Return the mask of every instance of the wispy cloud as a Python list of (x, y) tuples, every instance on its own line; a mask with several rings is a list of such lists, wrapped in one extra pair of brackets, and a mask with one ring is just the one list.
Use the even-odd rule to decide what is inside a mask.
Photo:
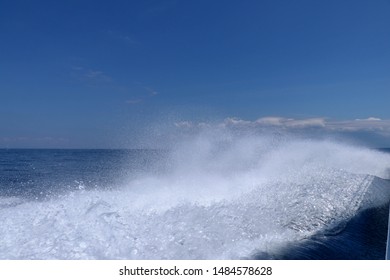
[(359, 131), (369, 131), (376, 132), (382, 134), (390, 135), (390, 120), (384, 120), (377, 118), (372, 117), (365, 119), (360, 119), (341, 121), (330, 121), (326, 124), (328, 129), (343, 131), (352, 131), (350, 132)]
[[(325, 118), (311, 118), (297, 119), (271, 116), (273, 117), (263, 117), (253, 121), (233, 117), (224, 119), (223, 121), (214, 125), (218, 127), (227, 128), (246, 129), (244, 128), (264, 129), (268, 129), (270, 128), (288, 130), (292, 131), (297, 130), (314, 129), (332, 132), (373, 132), (390, 137), (390, 120), (384, 120), (374, 117), (350, 120), (333, 120)], [(174, 125), (179, 128), (196, 128), (203, 127), (207, 124), (200, 122), (200, 123), (185, 121), (177, 122)]]
[(91, 85), (95, 86), (101, 84), (109, 84), (113, 82), (113, 78), (102, 71), (101, 70), (86, 68), (82, 66), (74, 66), (72, 67), (71, 76), (72, 76), (79, 81), (80, 81), (87, 84), (87, 85)]
[(101, 71), (97, 70), (88, 70), (84, 75), (85, 78), (91, 80), (91, 81), (102, 82), (112, 82), (113, 80), (112, 78)]
[(112, 40), (118, 41), (118, 43), (123, 43), (129, 46), (138, 45), (140, 42), (130, 35), (122, 32), (118, 30), (109, 29), (105, 29), (101, 31), (104, 33), (102, 34), (104, 34)]
[(283, 127), (294, 128), (315, 127), (324, 127), (326, 123), (325, 119), (323, 118), (313, 118), (301, 119), (297, 119), (278, 117), (262, 117), (264, 118), (260, 118), (253, 122), (249, 122), (256, 126), (272, 126)]
[(232, 126), (239, 127), (237, 126), (246, 127), (269, 127), (290, 128), (295, 128), (318, 127), (326, 127), (326, 120), (323, 118), (317, 118), (297, 119), (278, 117), (264, 117), (253, 121), (244, 120), (236, 118), (227, 118), (219, 125), (224, 126)]
[(158, 93), (156, 90), (149, 86), (141, 86), (141, 88), (138, 88), (139, 94), (138, 92), (139, 97), (137, 98), (128, 99), (124, 102), (131, 105), (142, 103), (147, 101), (147, 100), (159, 95), (159, 91)]
[(147, 91), (148, 92), (150, 96), (155, 96), (159, 94), (157, 91), (150, 87), (144, 87), (145, 91), (146, 89)]
[(112, 93), (118, 93), (118, 95), (124, 95), (128, 97), (121, 100), (125, 103), (131, 105), (143, 103), (161, 94), (152, 86), (138, 83), (134, 82), (131, 84), (122, 84), (109, 75), (103, 71), (98, 69), (94, 69), (78, 65), (73, 65), (71, 68), (71, 74), (72, 78), (80, 83), (84, 86), (86, 86), (97, 89), (103, 89), (111, 92)]
[(380, 118), (370, 117), (369, 118), (363, 119), (356, 119), (356, 121), (381, 121), (381, 119)]

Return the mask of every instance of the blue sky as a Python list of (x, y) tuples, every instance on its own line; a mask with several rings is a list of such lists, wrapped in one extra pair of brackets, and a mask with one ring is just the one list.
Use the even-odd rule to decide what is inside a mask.
[(327, 130), (352, 132), (369, 140), (371, 134), (376, 146), (390, 146), (390, 0), (286, 1), (279, 0), (205, 1), (146, 0), (142, 1), (37, 1), (1, 0), (0, 7), (0, 147), (75, 147), (86, 148), (135, 147), (137, 142), (130, 140), (144, 133), (145, 128), (161, 123), (181, 124), (186, 122), (197, 123), (211, 121), (225, 123), (233, 120), (242, 124), (270, 125), (294, 128), (297, 121), (300, 127), (316, 125)]

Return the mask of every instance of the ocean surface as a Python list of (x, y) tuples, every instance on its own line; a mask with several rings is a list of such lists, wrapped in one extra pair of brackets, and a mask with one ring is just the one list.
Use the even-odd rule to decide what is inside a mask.
[(301, 138), (284, 139), (258, 136), (226, 135), (219, 137), (213, 135), (200, 135), (165, 150), (76, 150), (0, 149), (0, 259), (381, 259), (385, 257), (390, 195), (390, 150), (376, 150), (329, 140), (313, 140)]

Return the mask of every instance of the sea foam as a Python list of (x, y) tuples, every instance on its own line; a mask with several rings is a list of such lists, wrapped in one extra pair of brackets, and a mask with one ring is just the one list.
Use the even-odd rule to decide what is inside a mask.
[(276, 138), (271, 136), (224, 134), (208, 132), (176, 144), (164, 160), (165, 172), (143, 174), (109, 190), (80, 190), (68, 192), (47, 200), (34, 200), (16, 197), (0, 197), (0, 237), (0, 259), (227, 259), (250, 258), (259, 253), (272, 254), (290, 242), (297, 242), (317, 233), (329, 231), (355, 216), (360, 211), (388, 203), (390, 196), (389, 175), (390, 155), (377, 151), (327, 140), (310, 140), (302, 138)]

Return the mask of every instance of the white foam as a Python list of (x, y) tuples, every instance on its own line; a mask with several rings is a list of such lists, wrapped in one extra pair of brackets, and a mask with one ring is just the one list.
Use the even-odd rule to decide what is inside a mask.
[(191, 141), (179, 144), (170, 158), (170, 171), (165, 174), (147, 176), (130, 181), (126, 185), (111, 191), (78, 191), (47, 201), (19, 201), (2, 203), (8, 207), (0, 207), (1, 227), (0, 259), (206, 259), (247, 258), (259, 251), (271, 252), (289, 241), (299, 240), (318, 231), (330, 228), (339, 222), (351, 218), (360, 209), (379, 201), (380, 194), (373, 192), (369, 199), (363, 199), (366, 191), (381, 183), (381, 189), (388, 189), (389, 185), (375, 176), (386, 177), (386, 167), (390, 166), (390, 155), (366, 149), (327, 141), (300, 140), (276, 141), (270, 138), (255, 136), (247, 137), (227, 135), (221, 138), (202, 135)]

